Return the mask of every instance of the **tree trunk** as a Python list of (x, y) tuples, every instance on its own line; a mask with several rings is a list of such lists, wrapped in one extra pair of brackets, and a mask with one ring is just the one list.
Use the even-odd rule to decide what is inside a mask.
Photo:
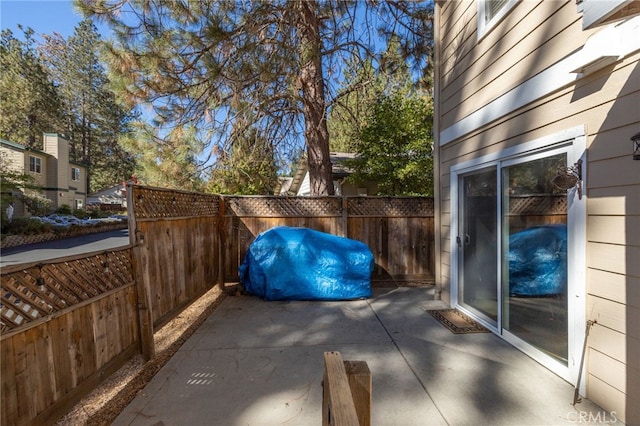
[(334, 195), (334, 190), (329, 150), (329, 137), (326, 120), (326, 111), (321, 51), (322, 43), (320, 36), (320, 23), (316, 13), (318, 4), (314, 1), (303, 0), (298, 2), (298, 8), (300, 12), (300, 20), (299, 27), (301, 42), (300, 49), (301, 69), (299, 78), (305, 122), (305, 134), (311, 195), (315, 196), (326, 195)]

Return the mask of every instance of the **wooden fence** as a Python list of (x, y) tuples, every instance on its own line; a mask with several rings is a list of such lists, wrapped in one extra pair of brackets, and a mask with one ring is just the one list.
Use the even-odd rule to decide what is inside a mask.
[(0, 323), (1, 398), (1, 425), (52, 424), (79, 400), (131, 358), (141, 352), (148, 360), (155, 355), (153, 332), (213, 286), (238, 279), (237, 269), (249, 245), (258, 234), (274, 226), (303, 226), (363, 241), (372, 249), (376, 264), (374, 279), (433, 279), (433, 201), (424, 198), (332, 197), (313, 198), (261, 197), (227, 197), (129, 185), (128, 191), (130, 246), (121, 249), (2, 268)]
[(131, 264), (131, 248), (57, 259), (52, 262), (11, 266), (2, 269), (1, 378), (1, 425), (51, 424), (98, 384), (140, 351), (135, 290)]
[(130, 209), (130, 234), (134, 243), (134, 265), (140, 308), (140, 324), (143, 346), (142, 350), (145, 357), (151, 358), (154, 353), (152, 334), (154, 330), (159, 328), (189, 304), (217, 284), (222, 284), (220, 253), (219, 222), (220, 196), (137, 186), (128, 187), (128, 205)]
[(238, 281), (238, 267), (242, 262), (250, 244), (258, 234), (276, 226), (305, 227), (361, 241), (368, 245), (374, 255), (376, 265), (372, 280), (417, 281), (433, 282), (435, 261), (434, 244), (434, 219), (433, 202), (431, 198), (415, 197), (224, 197), (222, 204), (222, 238), (224, 262), (224, 281), (229, 282)]
[(509, 210), (506, 214), (509, 226), (509, 231), (511, 234), (536, 226), (552, 224), (567, 224), (567, 212), (568, 208), (566, 195), (544, 195), (535, 195), (513, 196), (509, 196)]

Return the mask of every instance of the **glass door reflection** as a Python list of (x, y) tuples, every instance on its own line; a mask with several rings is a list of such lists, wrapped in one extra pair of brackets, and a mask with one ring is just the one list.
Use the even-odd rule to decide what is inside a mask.
[(498, 293), (497, 288), (498, 262), (497, 244), (498, 240), (497, 225), (497, 172), (494, 168), (476, 173), (462, 176), (460, 183), (460, 201), (462, 206), (459, 226), (459, 234), (456, 239), (458, 247), (460, 269), (458, 274), (460, 281), (458, 289), (459, 295), (458, 299), (461, 304), (485, 315), (493, 324), (497, 326), (498, 310)]
[(567, 192), (554, 187), (551, 182), (558, 169), (567, 165), (566, 153), (502, 167), (502, 280), (503, 292), (502, 327), (517, 337), (557, 359), (566, 365), (568, 354), (567, 289)]

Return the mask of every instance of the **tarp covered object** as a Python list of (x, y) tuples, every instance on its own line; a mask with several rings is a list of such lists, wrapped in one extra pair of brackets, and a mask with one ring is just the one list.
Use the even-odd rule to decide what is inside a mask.
[(308, 228), (276, 227), (262, 233), (252, 242), (239, 269), (240, 278), (246, 292), (268, 300), (345, 300), (367, 298), (372, 295), (370, 281), (374, 265), (373, 255), (367, 245), (362, 242), (317, 231)]
[(534, 227), (510, 235), (508, 255), (510, 296), (544, 296), (561, 294), (566, 290), (567, 276), (567, 225), (559, 224)]

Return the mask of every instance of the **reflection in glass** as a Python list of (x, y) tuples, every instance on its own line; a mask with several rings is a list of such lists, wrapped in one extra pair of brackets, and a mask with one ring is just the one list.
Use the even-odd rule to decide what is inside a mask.
[(503, 309), (503, 328), (518, 337), (566, 364), (568, 351), (567, 298), (567, 193), (553, 186), (552, 181), (559, 167), (566, 166), (566, 153), (502, 168), (502, 196), (503, 228), (502, 237), (503, 257), (502, 261)]
[(460, 299), (463, 304), (480, 312), (496, 323), (498, 303), (497, 298), (497, 237), (497, 205), (496, 170), (492, 169), (463, 177), (461, 190), (462, 214), (457, 241), (461, 255), (461, 274)]

